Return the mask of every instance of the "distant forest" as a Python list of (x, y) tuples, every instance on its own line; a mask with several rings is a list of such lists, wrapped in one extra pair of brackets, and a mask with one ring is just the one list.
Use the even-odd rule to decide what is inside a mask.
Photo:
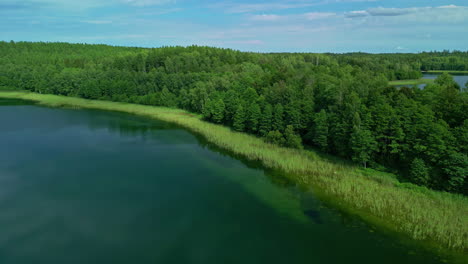
[(338, 54), (289, 53), (262, 54), (207, 47), (165, 47), (152, 49), (59, 43), (0, 42), (0, 89), (13, 89), (94, 99), (179, 108), (201, 114), (205, 120), (258, 136), (270, 142), (293, 148), (312, 148), (350, 160), (362, 166), (399, 173), (402, 179), (435, 189), (468, 194), (468, 119), (468, 87), (459, 87), (448, 74), (443, 74), (424, 89), (413, 87), (396, 88), (388, 85), (391, 80), (416, 79), (422, 76), (421, 71), (432, 70), (468, 71), (468, 52), (427, 52), (415, 54), (372, 54), (360, 53)]

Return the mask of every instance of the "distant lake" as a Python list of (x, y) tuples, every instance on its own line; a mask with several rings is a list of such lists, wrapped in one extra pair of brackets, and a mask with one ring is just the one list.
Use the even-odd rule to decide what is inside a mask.
[[(466, 83), (468, 82), (468, 75), (452, 75), (451, 73), (451, 75), (456, 83), (461, 87), (459, 88), (464, 88)], [(427, 79), (435, 79), (441, 74), (433, 74), (423, 73), (423, 74), (422, 78)], [(423, 88), (427, 85), (425, 84), (419, 84), (418, 87), (422, 89)], [(398, 85), (395, 87), (400, 87), (407, 86), (409, 85)]]
[[(468, 75), (455, 75), (451, 74), (451, 75), (456, 83), (462, 88), (464, 88), (466, 83), (468, 82)], [(424, 73), (422, 78), (431, 79), (435, 79), (441, 74), (428, 74)], [(424, 83), (422, 87), (426, 86), (424, 85)]]
[(185, 263), (215, 264), (226, 263), (318, 263), (425, 264), (440, 263), (435, 255), (378, 231), (356, 218), (329, 207), (309, 192), (305, 192), (277, 172), (265, 170), (255, 163), (242, 161), (208, 144), (202, 139), (183, 129), (167, 123), (114, 112), (47, 108), (20, 101), (1, 100), (0, 108), (0, 264), (22, 264), (43, 263), (52, 264)]

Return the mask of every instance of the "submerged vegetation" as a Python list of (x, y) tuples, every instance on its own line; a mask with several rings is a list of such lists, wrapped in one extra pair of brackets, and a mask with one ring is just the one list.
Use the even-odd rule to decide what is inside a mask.
[(428, 73), (441, 74), (443, 73), (456, 74), (454, 75), (459, 74), (468, 74), (468, 70), (457, 70), (459, 71), (455, 70), (427, 70), (429, 71), (424, 71), (424, 73)]
[(233, 153), (262, 163), (265, 167), (277, 169), (285, 172), (287, 176), (304, 186), (313, 188), (329, 199), (374, 222), (385, 225), (389, 229), (406, 234), (414, 239), (432, 241), (440, 247), (461, 250), (467, 250), (468, 220), (466, 216), (468, 201), (466, 197), (460, 195), (434, 191), (408, 183), (401, 183), (393, 177), (379, 173), (373, 173), (345, 163), (325, 161), (313, 151), (281, 147), (266, 142), (260, 138), (234, 131), (227, 127), (209, 123), (202, 120), (202, 116), (192, 114), (183, 110), (160, 107), (147, 106), (125, 103), (91, 100), (69, 97), (23, 92), (13, 92), (0, 92), (0, 98), (10, 98), (30, 100), (36, 101), (49, 106), (67, 106), (127, 112), (175, 123), (205, 137), (208, 141)]

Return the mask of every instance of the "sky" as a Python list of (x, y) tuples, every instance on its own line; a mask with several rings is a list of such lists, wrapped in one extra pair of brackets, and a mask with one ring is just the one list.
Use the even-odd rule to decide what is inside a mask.
[(468, 50), (468, 0), (269, 0), (217, 0), (30, 0), (0, 0), (0, 40), (86, 43), (148, 47), (201, 45), (230, 48), (246, 51), (265, 52), (373, 52), (415, 52), (437, 50)]

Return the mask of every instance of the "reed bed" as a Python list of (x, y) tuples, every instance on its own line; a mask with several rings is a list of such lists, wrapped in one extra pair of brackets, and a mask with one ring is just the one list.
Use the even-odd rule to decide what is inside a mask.
[(250, 160), (259, 161), (266, 167), (279, 170), (296, 182), (316, 190), (320, 190), (321, 195), (332, 199), (342, 207), (370, 221), (384, 226), (389, 229), (406, 235), (414, 239), (427, 241), (442, 249), (448, 249), (462, 252), (468, 250), (468, 199), (461, 195), (435, 191), (405, 183), (400, 183), (395, 179), (380, 178), (366, 175), (357, 167), (343, 163), (327, 161), (321, 158), (310, 150), (298, 150), (285, 148), (270, 144), (257, 137), (233, 131), (226, 127), (205, 122), (198, 116), (179, 109), (174, 109), (104, 101), (90, 100), (68, 97), (21, 92), (0, 92), (0, 98), (10, 98), (32, 100), (45, 105), (58, 107), (63, 106), (118, 111), (146, 116), (177, 124), (205, 137), (207, 141), (235, 154), (240, 155)]

